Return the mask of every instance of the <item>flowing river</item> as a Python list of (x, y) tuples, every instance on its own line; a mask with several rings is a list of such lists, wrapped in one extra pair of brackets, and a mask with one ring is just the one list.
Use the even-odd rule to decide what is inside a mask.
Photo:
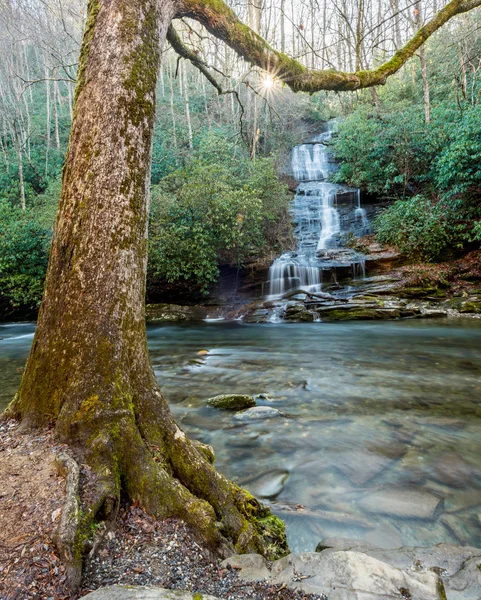
[[(215, 447), (218, 470), (249, 488), (285, 520), (291, 549), (311, 551), (322, 538), (339, 537), (362, 539), (379, 546), (432, 545), (443, 541), (481, 546), (481, 406), (481, 319), (425, 321), (248, 325), (228, 322), (148, 326), (149, 343), (155, 372), (177, 420), (188, 434)], [(34, 324), (1, 324), (0, 329), (0, 409), (5, 407), (17, 388), (33, 336)], [(247, 393), (260, 396), (257, 404), (274, 407), (283, 413), (281, 417), (248, 422), (241, 421), (231, 412), (219, 411), (205, 405), (208, 398), (221, 393)]]

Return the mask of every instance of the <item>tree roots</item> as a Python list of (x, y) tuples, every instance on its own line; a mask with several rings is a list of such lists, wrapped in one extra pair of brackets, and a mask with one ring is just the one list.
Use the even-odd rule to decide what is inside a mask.
[(148, 403), (156, 403), (156, 410), (147, 410), (146, 402), (131, 403), (132, 411), (100, 411), (95, 419), (82, 418), (82, 428), (75, 420), (70, 420), (69, 435), (63, 424), (57, 422), (57, 431), (62, 431), (62, 439), (68, 439), (83, 470), (79, 477), (79, 466), (67, 453), (60, 454), (59, 460), (67, 474), (67, 497), (56, 538), (61, 558), (66, 563), (70, 587), (74, 590), (80, 583), (83, 556), (92, 549), (94, 535), (101, 523), (107, 523), (115, 520), (122, 495), (141, 506), (147, 513), (160, 519), (173, 517), (183, 519), (193, 530), (200, 542), (222, 557), (249, 552), (259, 553), (270, 559), (276, 559), (289, 553), (282, 521), (274, 516), (251, 495), (218, 473), (213, 466), (214, 452), (209, 446), (189, 440), (175, 423), (160, 391), (154, 390)]

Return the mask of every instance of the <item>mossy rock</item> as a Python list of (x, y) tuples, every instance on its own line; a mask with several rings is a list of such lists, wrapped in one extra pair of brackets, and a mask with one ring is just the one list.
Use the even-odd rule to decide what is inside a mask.
[(401, 298), (423, 298), (427, 296), (444, 297), (445, 293), (436, 286), (428, 284), (426, 285), (404, 287), (396, 290), (396, 295)]
[(207, 315), (205, 308), (200, 306), (184, 306), (165, 303), (159, 304), (148, 304), (146, 307), (146, 320), (149, 322), (159, 322), (163, 321), (168, 322), (191, 321), (202, 321)]
[(467, 301), (462, 303), (459, 309), (459, 312), (462, 313), (481, 314), (481, 300), (475, 300), (471, 301)]
[(314, 318), (313, 314), (302, 304), (297, 304), (293, 305), (287, 305), (284, 315), (284, 320), (288, 321), (303, 322), (313, 322)]
[(252, 396), (248, 395), (224, 394), (209, 399), (206, 403), (210, 406), (218, 409), (231, 410), (240, 410), (256, 406), (256, 401)]
[(379, 320), (400, 318), (401, 314), (400, 310), (389, 310), (359, 307), (358, 308), (346, 309), (341, 308), (329, 310), (324, 310), (319, 313), (322, 321), (340, 321), (363, 320)]

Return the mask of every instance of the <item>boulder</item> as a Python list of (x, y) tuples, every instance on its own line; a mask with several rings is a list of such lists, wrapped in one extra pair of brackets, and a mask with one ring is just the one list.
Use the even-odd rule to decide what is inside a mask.
[(304, 322), (312, 322), (314, 319), (313, 313), (309, 311), (303, 303), (295, 304), (289, 303), (286, 308), (283, 317), (285, 321)]
[(90, 600), (218, 600), (220, 599), (209, 595), (177, 590), (170, 590), (158, 587), (130, 586), (115, 585), (113, 586), (103, 587), (88, 594), (84, 598)]
[(209, 399), (207, 402), (208, 405), (215, 408), (229, 410), (239, 410), (256, 406), (256, 401), (251, 395), (231, 394), (222, 394)]
[(306, 553), (292, 554), (272, 563), (257, 559), (253, 562), (252, 555), (235, 556), (223, 561), (222, 566), (229, 565), (237, 570), (241, 578), (250, 581), (265, 581), (269, 584), (279, 586), (284, 585), (291, 589), (301, 589), (305, 593), (324, 594), (331, 600), (402, 600), (407, 598), (427, 600), (442, 600), (444, 589), (438, 574), (430, 571), (422, 573), (402, 570), (360, 552), (352, 551), (327, 551), (319, 553)]
[(448, 600), (479, 600), (481, 596), (481, 549), (472, 547), (441, 543), (433, 547), (402, 547), (395, 549), (374, 548), (361, 541), (339, 538), (321, 540), (318, 547), (323, 554), (344, 550), (355, 550), (399, 569), (411, 572), (434, 572), (441, 576)]
[(234, 415), (234, 420), (241, 422), (247, 422), (251, 421), (267, 419), (276, 418), (284, 416), (280, 411), (274, 408), (266, 406), (257, 406), (243, 411), (239, 412)]

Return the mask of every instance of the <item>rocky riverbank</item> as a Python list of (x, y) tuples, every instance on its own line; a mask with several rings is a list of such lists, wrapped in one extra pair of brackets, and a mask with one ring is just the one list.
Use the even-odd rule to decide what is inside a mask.
[(101, 526), (96, 533), (92, 549), (87, 557), (80, 592), (71, 594), (66, 583), (66, 570), (56, 543), (58, 526), (65, 498), (65, 474), (59, 467), (59, 455), (66, 453), (64, 447), (56, 445), (50, 433), (38, 435), (20, 433), (15, 421), (0, 422), (0, 475), (3, 485), (0, 497), (0, 599), (73, 600), (84, 597), (94, 600), (116, 599), (183, 600), (217, 599), (224, 600), (397, 600), (478, 600), (481, 595), (481, 549), (444, 544), (429, 548), (416, 547), (385, 550), (360, 541), (345, 539), (326, 539), (319, 542), (315, 552), (295, 553), (271, 564), (258, 555), (234, 556), (220, 563), (198, 543), (193, 533), (179, 520), (156, 521), (137, 506), (122, 505), (115, 526)]
[[(282, 297), (267, 300), (263, 299), (248, 303), (228, 303), (205, 306), (184, 306), (168, 304), (147, 305), (147, 319), (152, 322), (171, 321), (175, 322), (224, 319), (237, 320), (248, 323), (329, 321), (375, 320), (464, 316), (481, 316), (481, 251), (474, 251), (461, 259), (439, 264), (402, 264), (406, 261), (396, 249), (380, 246), (369, 236), (357, 242), (357, 249), (342, 249), (326, 251), (324, 261), (326, 268), (323, 292), (307, 293), (301, 290), (288, 293)], [(361, 266), (365, 271), (365, 277), (359, 273)]]

